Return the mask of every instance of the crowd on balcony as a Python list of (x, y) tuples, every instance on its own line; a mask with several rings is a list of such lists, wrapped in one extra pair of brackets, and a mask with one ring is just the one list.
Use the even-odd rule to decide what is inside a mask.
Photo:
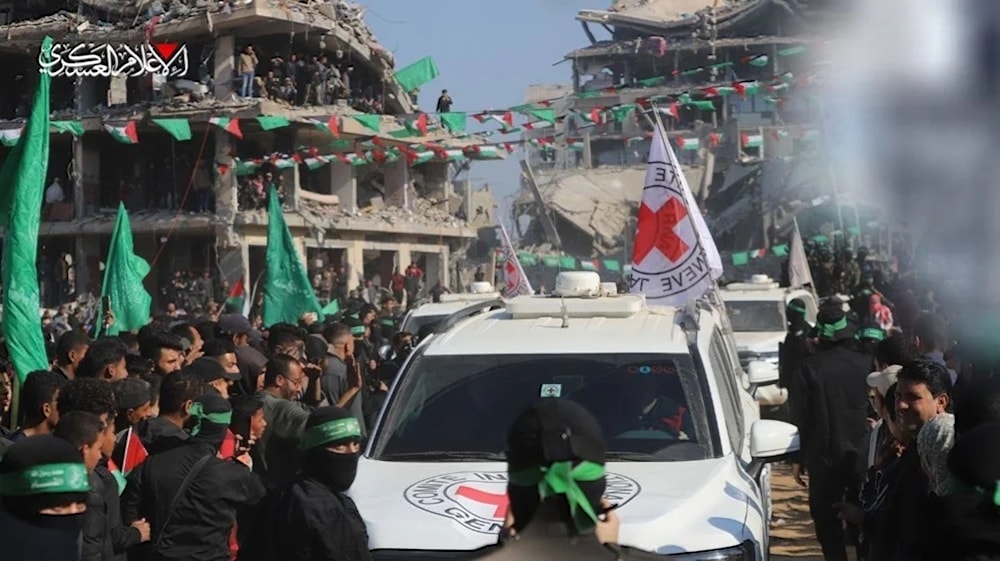
[(284, 203), (285, 193), (285, 188), (282, 176), (278, 170), (268, 165), (267, 169), (263, 168), (252, 174), (239, 177), (238, 182), (238, 206), (240, 210), (257, 210), (267, 208), (268, 194), (272, 187), (277, 191), (280, 202)]
[(239, 81), (239, 95), (243, 98), (259, 97), (296, 106), (311, 105), (332, 105), (344, 99), (356, 110), (376, 114), (384, 113), (384, 107), (380, 86), (369, 82), (355, 72), (355, 68), (343, 51), (339, 50), (332, 56), (321, 53), (308, 55), (293, 53), (286, 58), (280, 54), (274, 54), (264, 68), (253, 45), (246, 45), (239, 55), (238, 65)]

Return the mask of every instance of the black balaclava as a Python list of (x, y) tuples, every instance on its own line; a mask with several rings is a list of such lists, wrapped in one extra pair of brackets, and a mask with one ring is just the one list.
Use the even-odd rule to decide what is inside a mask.
[[(509, 478), (508, 491), (515, 530), (519, 531), (529, 524), (542, 501), (549, 499), (560, 501), (565, 505), (564, 520), (569, 527), (580, 533), (592, 531), (596, 523), (596, 517), (601, 511), (601, 501), (606, 485), (603, 469), (605, 463), (606, 445), (598, 422), (585, 408), (571, 401), (560, 399), (543, 399), (523, 413), (514, 422), (507, 436), (507, 454)], [(550, 484), (550, 478), (555, 478), (556, 486), (571, 489), (566, 492)]]
[(315, 479), (335, 492), (342, 493), (347, 491), (355, 481), (359, 457), (357, 453), (344, 454), (329, 451), (328, 447), (354, 442), (359, 442), (361, 437), (361, 426), (355, 417), (347, 410), (337, 407), (328, 406), (315, 409), (307, 420), (300, 444), (303, 454), (303, 475), (308, 478)]
[(789, 331), (798, 337), (802, 337), (806, 335), (810, 327), (806, 319), (807, 308), (805, 302), (800, 299), (793, 299), (788, 304), (786, 310), (786, 315)]
[(191, 417), (188, 423), (192, 444), (203, 444), (209, 446), (216, 451), (221, 447), (232, 419), (232, 408), (230, 402), (216, 392), (212, 391), (204, 394), (194, 401), (188, 411)]
[(80, 452), (66, 440), (52, 435), (42, 435), (21, 440), (9, 447), (0, 463), (0, 496), (5, 510), (25, 522), (39, 527), (66, 530), (78, 530), (82, 528), (83, 514), (55, 515), (39, 514), (41, 510), (85, 502), (90, 489), (88, 473)]

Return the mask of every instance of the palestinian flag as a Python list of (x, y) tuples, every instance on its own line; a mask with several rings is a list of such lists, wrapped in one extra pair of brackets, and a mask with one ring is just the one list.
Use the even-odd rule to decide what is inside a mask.
[(234, 310), (236, 313), (240, 313), (243, 308), (246, 296), (243, 278), (241, 276), (232, 287), (228, 296), (225, 302), (225, 307), (230, 310)]
[(227, 117), (214, 117), (209, 120), (209, 122), (225, 130), (237, 138), (243, 140), (243, 135), (239, 125), (238, 119), (231, 119)]
[(580, 260), (580, 268), (587, 271), (599, 271), (599, 262), (596, 260)]
[(124, 126), (104, 125), (105, 129), (119, 142), (126, 144), (134, 144), (138, 143), (137, 131), (135, 121), (130, 121)]
[(700, 140), (697, 138), (691, 138), (677, 137), (676, 142), (678, 146), (681, 150), (698, 150), (700, 147)]
[(108, 459), (108, 468), (118, 484), (120, 495), (125, 489), (127, 476), (135, 469), (144, 462), (148, 455), (147, 451), (138, 436), (131, 427), (117, 434), (115, 447), (112, 457)]
[(761, 147), (763, 143), (763, 139), (762, 135), (758, 134), (751, 135), (744, 133), (741, 136), (741, 143), (743, 148), (757, 148)]
[(149, 454), (138, 436), (130, 426), (125, 436), (125, 445), (121, 468), (122, 473), (126, 476), (132, 471), (145, 461)]
[(23, 129), (23, 127), (16, 129), (12, 129), (0, 130), (0, 142), (3, 146), (12, 147), (16, 145), (21, 136)]

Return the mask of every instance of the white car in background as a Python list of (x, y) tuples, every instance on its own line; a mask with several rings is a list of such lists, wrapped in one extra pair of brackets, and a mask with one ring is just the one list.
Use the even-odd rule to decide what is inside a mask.
[(471, 284), (468, 292), (451, 294), (442, 294), (439, 303), (427, 302), (407, 312), (399, 329), (417, 336), (425, 326), (434, 325), (463, 310), (477, 303), (488, 303), (501, 299), (501, 294), (495, 291), (493, 285), (487, 282), (475, 282)]
[(755, 389), (754, 396), (762, 406), (780, 406), (787, 402), (787, 390), (776, 385), (779, 378), (779, 350), (787, 335), (786, 307), (793, 299), (801, 299), (805, 304), (807, 322), (814, 325), (818, 307), (815, 296), (810, 290), (784, 288), (765, 275), (753, 275), (749, 282), (728, 284), (720, 292), (728, 315), (735, 339), (742, 368), (753, 375), (756, 380), (766, 382)]
[(601, 284), (596, 273), (560, 273), (554, 296), (520, 296), (481, 312), (454, 316), (439, 325), (436, 333), (424, 339), (402, 367), (362, 457), (351, 493), (366, 523), (376, 560), (465, 559), (496, 543), (507, 510), (505, 436), (515, 416), (539, 398), (571, 399), (585, 406), (600, 421), (607, 443), (607, 499), (617, 506), (621, 524), (619, 544), (687, 561), (760, 561), (768, 558), (769, 464), (798, 451), (798, 429), (780, 421), (759, 421), (759, 406), (745, 389), (735, 346), (719, 309), (703, 301), (683, 309), (647, 306), (642, 296), (614, 294), (614, 285)]

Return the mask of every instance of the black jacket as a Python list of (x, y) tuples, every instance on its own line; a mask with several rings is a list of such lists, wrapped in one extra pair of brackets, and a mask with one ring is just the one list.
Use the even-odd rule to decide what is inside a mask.
[(163, 417), (152, 417), (137, 424), (134, 430), (145, 448), (150, 455), (170, 449), (183, 444), (189, 437), (188, 433)]
[[(230, 556), (228, 540), (239, 507), (256, 505), (266, 492), (259, 478), (244, 465), (233, 460), (218, 459), (212, 446), (199, 438), (192, 438), (185, 445), (151, 456), (129, 475), (128, 483), (122, 498), (123, 517), (126, 525), (144, 517), (151, 525), (151, 545), (138, 548), (148, 550), (147, 561), (158, 561), (172, 559), (191, 561), (228, 561)], [(184, 479), (197, 462), (206, 456), (211, 458), (195, 476), (183, 496), (177, 496)], [(177, 497), (176, 508), (167, 521), (174, 498)]]
[(80, 560), (80, 530), (73, 531), (40, 527), (21, 520), (0, 508), (0, 558), (4, 561), (74, 561)]
[(529, 525), (520, 531), (516, 539), (504, 539), (497, 545), (483, 550), (483, 555), (474, 558), (478, 561), (618, 561), (628, 559), (662, 559), (662, 556), (637, 550), (599, 543), (593, 535), (570, 536), (561, 516), (559, 503), (548, 501), (542, 503)]
[(316, 480), (301, 477), (285, 489), (268, 497), (256, 529), (262, 540), (252, 540), (246, 549), (241, 550), (240, 561), (369, 561), (373, 559), (368, 547), (369, 540), (365, 524), (353, 500), (345, 494), (335, 492)]
[(122, 561), (126, 558), (125, 553), (127, 549), (140, 543), (141, 537), (138, 529), (122, 524), (121, 512), (117, 481), (114, 476), (107, 468), (105, 459), (103, 465), (99, 465), (90, 476), (91, 489), (87, 498), (87, 509), (83, 516), (84, 524), (83, 528), (82, 561)]
[(931, 537), (940, 532), (940, 528), (931, 528), (929, 521), (933, 519), (936, 506), (930, 492), (926, 476), (921, 464), (916, 444), (909, 445), (900, 458), (896, 478), (888, 492), (885, 516), (890, 523), (885, 526), (885, 541), (896, 550), (890, 561), (940, 561), (929, 554), (928, 546), (932, 544)]
[(868, 428), (866, 422), (868, 407), (868, 394), (867, 375), (875, 368), (871, 358), (843, 344), (818, 351), (804, 360), (790, 392), (793, 422), (799, 427), (802, 455), (807, 466), (813, 465), (854, 472), (861, 476), (866, 470)]

